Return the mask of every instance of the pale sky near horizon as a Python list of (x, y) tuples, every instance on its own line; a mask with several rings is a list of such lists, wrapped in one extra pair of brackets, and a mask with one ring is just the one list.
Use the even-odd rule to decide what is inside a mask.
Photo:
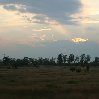
[[(97, 44), (98, 47), (99, 43), (99, 17), (99, 0), (0, 0), (0, 48), (0, 53), (7, 53), (8, 55), (17, 56), (18, 51), (19, 53), (23, 52), (23, 50), (27, 50), (24, 52), (26, 52), (30, 51), (23, 48), (21, 50), (19, 46), (23, 46), (23, 44), (26, 48), (30, 47), (31, 51), (31, 52), (36, 53), (32, 51), (35, 48), (39, 49), (46, 46), (48, 42), (51, 42), (52, 44), (56, 42), (63, 41), (68, 41), (76, 43), (80, 43), (93, 42)], [(29, 54), (23, 54), (23, 56), (27, 55)], [(38, 52), (37, 51), (37, 56), (39, 56)], [(95, 55), (97, 54), (96, 52)]]

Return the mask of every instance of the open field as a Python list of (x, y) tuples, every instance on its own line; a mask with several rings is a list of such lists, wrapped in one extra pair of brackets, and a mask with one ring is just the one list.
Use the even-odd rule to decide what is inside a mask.
[(92, 69), (88, 72), (85, 72), (83, 71), (79, 73), (75, 72), (71, 72), (67, 69), (69, 68), (59, 67), (48, 67), (46, 68), (42, 67), (40, 68), (29, 68), (11, 69), (0, 69), (0, 99), (99, 99), (99, 68)]

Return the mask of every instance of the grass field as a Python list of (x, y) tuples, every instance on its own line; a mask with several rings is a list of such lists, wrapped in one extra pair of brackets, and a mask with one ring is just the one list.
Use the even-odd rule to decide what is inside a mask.
[(79, 73), (75, 72), (70, 72), (68, 68), (60, 67), (50, 67), (44, 68), (46, 67), (42, 67), (40, 68), (29, 68), (11, 69), (0, 69), (0, 99), (99, 99), (99, 68), (92, 69), (88, 72), (85, 72), (83, 71)]

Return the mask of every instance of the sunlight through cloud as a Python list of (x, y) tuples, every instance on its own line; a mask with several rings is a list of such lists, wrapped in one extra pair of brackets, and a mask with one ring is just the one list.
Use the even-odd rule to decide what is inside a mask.
[(75, 38), (71, 40), (76, 43), (85, 42), (89, 40), (87, 39), (79, 38)]
[(33, 31), (38, 32), (46, 31), (50, 31), (52, 29), (50, 28), (44, 28), (40, 29), (33, 29)]

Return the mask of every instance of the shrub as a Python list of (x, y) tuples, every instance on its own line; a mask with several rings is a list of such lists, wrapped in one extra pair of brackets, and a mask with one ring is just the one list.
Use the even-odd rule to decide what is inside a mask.
[(77, 68), (76, 71), (77, 72), (81, 72), (81, 68)]
[(70, 70), (70, 71), (74, 72), (76, 70), (75, 67), (71, 67)]

